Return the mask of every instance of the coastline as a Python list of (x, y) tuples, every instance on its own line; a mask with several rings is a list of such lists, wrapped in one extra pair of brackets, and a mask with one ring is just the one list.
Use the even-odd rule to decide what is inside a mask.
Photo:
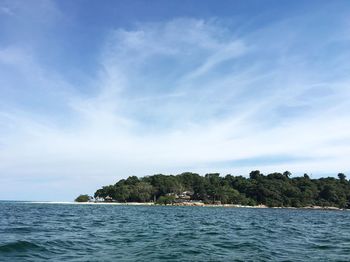
[(156, 205), (152, 202), (144, 202), (146, 203), (138, 202), (130, 202), (126, 203), (114, 202), (83, 202), (65, 201), (30, 201), (28, 202), (24, 202), (22, 203), (41, 204), (57, 204), (76, 205), (120, 205), (125, 206), (123, 205), (140, 206), (147, 206)]
[(346, 211), (350, 209), (344, 209), (336, 207), (328, 206), (323, 207), (321, 206), (317, 206), (295, 207), (269, 207), (265, 205), (261, 205), (251, 206), (235, 204), (205, 204), (201, 202), (189, 202), (177, 203), (166, 205), (160, 205), (153, 202), (128, 202), (124, 203), (116, 202), (81, 202), (59, 201), (31, 201), (27, 202), (22, 203), (39, 204), (54, 204), (77, 205), (102, 205), (125, 206), (166, 206), (199, 207), (208, 207), (231, 208), (243, 208), (266, 209), (286, 209), (309, 210), (327, 210), (342, 211)]

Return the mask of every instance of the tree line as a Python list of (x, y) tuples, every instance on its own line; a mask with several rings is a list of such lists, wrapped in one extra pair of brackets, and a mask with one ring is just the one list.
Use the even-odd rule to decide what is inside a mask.
[(261, 204), (273, 207), (294, 207), (317, 206), (332, 206), (342, 208), (350, 208), (350, 183), (342, 172), (338, 174), (338, 178), (330, 177), (316, 179), (312, 179), (306, 174), (299, 177), (291, 177), (291, 173), (287, 171), (283, 173), (273, 173), (266, 175), (257, 170), (250, 173), (248, 177), (227, 175), (223, 177), (218, 173), (211, 173), (201, 176), (199, 174), (188, 172), (177, 175), (170, 175), (158, 174), (139, 178), (135, 176), (131, 176), (126, 179), (119, 180), (116, 184), (112, 185), (104, 186), (95, 192), (94, 197), (102, 199), (120, 202), (145, 202), (158, 201), (164, 203), (172, 203), (174, 195), (179, 194), (185, 191), (191, 192), (190, 199), (194, 201), (202, 201), (206, 203), (238, 204), (251, 206)]

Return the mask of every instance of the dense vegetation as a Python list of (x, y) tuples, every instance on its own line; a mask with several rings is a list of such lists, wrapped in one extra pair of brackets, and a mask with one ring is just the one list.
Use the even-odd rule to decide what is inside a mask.
[(87, 194), (83, 195), (79, 195), (75, 200), (75, 202), (87, 202), (91, 199), (90, 198)]
[(140, 178), (133, 176), (121, 180), (113, 185), (105, 186), (95, 192), (95, 198), (107, 199), (120, 202), (141, 202), (158, 201), (164, 203), (171, 203), (174, 199), (174, 195), (186, 191), (191, 192), (191, 200), (201, 200), (207, 203), (212, 203), (252, 205), (263, 204), (269, 206), (282, 207), (325, 206), (331, 206), (343, 208), (350, 208), (350, 183), (342, 173), (338, 174), (338, 178), (331, 177), (316, 179), (312, 179), (306, 174), (301, 177), (295, 177), (291, 178), (291, 173), (287, 171), (283, 173), (272, 173), (264, 176), (260, 171), (252, 171), (248, 177), (227, 175), (223, 178), (217, 173), (213, 173), (207, 174), (203, 177), (195, 173), (184, 173), (177, 175), (165, 175), (161, 174)]

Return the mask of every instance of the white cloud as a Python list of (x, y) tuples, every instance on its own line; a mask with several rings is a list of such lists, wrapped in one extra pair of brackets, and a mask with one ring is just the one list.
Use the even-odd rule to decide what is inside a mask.
[[(349, 134), (349, 80), (346, 75), (337, 82), (330, 79), (348, 65), (340, 66), (334, 72), (310, 67), (307, 49), (296, 58), (294, 48), (279, 50), (265, 45), (270, 41), (274, 41), (276, 32), (271, 27), (252, 35), (235, 38), (229, 29), (214, 20), (177, 19), (169, 22), (138, 25), (134, 30), (119, 29), (112, 32), (101, 58), (95, 94), (84, 94), (83, 87), (75, 87), (49, 69), (44, 70), (35, 59), (18, 49), (0, 50), (0, 59), (3, 67), (13, 66), (20, 74), (16, 83), (7, 78), (3, 81), (20, 89), (30, 86), (33, 93), (50, 102), (47, 112), (32, 110), (33, 105), (24, 106), (20, 103), (5, 106), (0, 113), (0, 125), (2, 129), (0, 141), (0, 170), (2, 187), (28, 177), (29, 184), (33, 181), (48, 181), (44, 186), (56, 188), (58, 184), (67, 189), (65, 199), (87, 190), (93, 190), (99, 186), (133, 174), (144, 175), (161, 172), (179, 172), (189, 170), (204, 172), (215, 171), (239, 173), (258, 168), (267, 172), (287, 169), (294, 172), (333, 173), (350, 169), (346, 156), (350, 153)], [(229, 166), (221, 164), (236, 160), (278, 155), (297, 157), (298, 161), (259, 165), (252, 162), (251, 166)], [(33, 199), (41, 198), (39, 193), (28, 190), (28, 196)], [(290, 60), (296, 62), (300, 68), (289, 65)], [(78, 182), (82, 184), (73, 188), (69, 184)], [(347, 141), (343, 144), (335, 143), (340, 139)], [(50, 108), (62, 108), (63, 115), (60, 110)]]

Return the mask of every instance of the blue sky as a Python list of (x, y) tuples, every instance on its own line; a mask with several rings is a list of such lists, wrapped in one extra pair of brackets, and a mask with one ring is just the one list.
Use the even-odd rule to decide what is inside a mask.
[(254, 169), (269, 172), (289, 170), (296, 175), (306, 172), (315, 177), (335, 175), (339, 172), (349, 173), (350, 135), (350, 6), (348, 1), (92, 1), (7, 1), (1, 0), (0, 8), (0, 199), (33, 200), (71, 200), (79, 193), (92, 193), (99, 187), (130, 175), (142, 176), (157, 173), (174, 173), (193, 171), (201, 173), (216, 171), (226, 174), (243, 175)]

